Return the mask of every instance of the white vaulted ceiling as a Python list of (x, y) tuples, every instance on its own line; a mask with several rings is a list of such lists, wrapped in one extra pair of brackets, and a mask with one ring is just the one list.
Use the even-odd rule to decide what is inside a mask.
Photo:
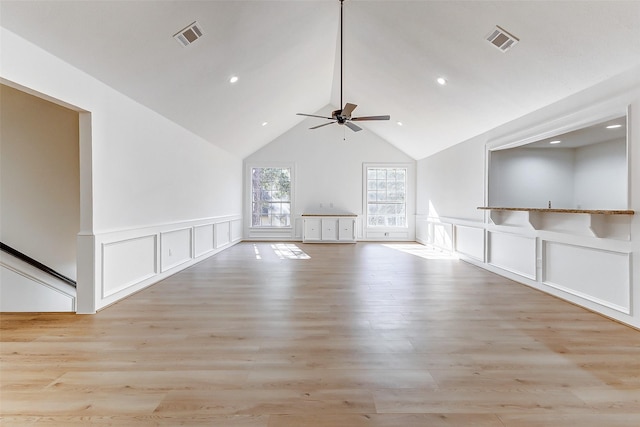
[[(346, 0), (344, 4), (344, 101), (359, 104), (353, 116), (391, 114), (391, 121), (359, 123), (416, 159), (420, 159), (640, 65), (640, 1), (384, 1)], [(339, 107), (339, 0), (229, 1), (0, 1), (1, 25), (215, 144), (244, 158), (303, 120), (296, 112), (314, 113), (330, 105)], [(502, 53), (484, 39), (498, 24), (521, 40), (508, 52)], [(203, 28), (204, 36), (188, 47), (181, 47), (171, 36), (195, 20)], [(444, 87), (434, 81), (442, 75), (449, 83)], [(237, 84), (228, 83), (232, 74), (239, 77)], [(310, 125), (323, 123), (320, 119), (307, 119)]]

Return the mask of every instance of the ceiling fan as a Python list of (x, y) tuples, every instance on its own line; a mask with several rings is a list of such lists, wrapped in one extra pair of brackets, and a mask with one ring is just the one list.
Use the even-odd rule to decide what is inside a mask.
[[(352, 130), (356, 132), (363, 129), (351, 122), (356, 121), (385, 120), (391, 119), (389, 115), (355, 117), (350, 116), (357, 106), (356, 104), (346, 103), (342, 109), (334, 110), (331, 115), (331, 117), (301, 113), (297, 113), (297, 115), (326, 119), (332, 121), (309, 128), (311, 129), (315, 129), (335, 123), (349, 127)], [(343, 4), (344, 0), (340, 0), (340, 105), (343, 106), (343, 21)]]

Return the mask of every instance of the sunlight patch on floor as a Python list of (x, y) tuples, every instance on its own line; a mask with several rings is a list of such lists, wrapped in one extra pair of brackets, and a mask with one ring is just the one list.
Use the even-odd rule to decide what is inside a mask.
[(276, 254), (280, 259), (309, 259), (312, 258), (295, 244), (289, 243), (279, 243), (271, 245), (272, 248)]
[(420, 257), (426, 259), (436, 260), (439, 259), (454, 260), (459, 259), (459, 257), (449, 252), (442, 249), (415, 243), (394, 243), (392, 244), (383, 244), (383, 246)]
[(262, 259), (262, 257), (259, 250), (258, 246), (255, 243), (254, 246), (254, 252), (257, 260), (258, 258), (258, 260)]

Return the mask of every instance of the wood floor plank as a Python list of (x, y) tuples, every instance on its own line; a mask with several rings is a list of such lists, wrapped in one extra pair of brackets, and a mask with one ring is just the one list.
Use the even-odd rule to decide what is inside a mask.
[(594, 426), (631, 427), (640, 425), (640, 332), (417, 244), (358, 243), (354, 245), (297, 244), (310, 258), (289, 260), (270, 243), (245, 242), (219, 253), (90, 317), (70, 314), (4, 313), (0, 315), (0, 424), (8, 426), (73, 426), (77, 425), (273, 427), (370, 426), (376, 427), (451, 426)]
[(268, 427), (298, 427), (302, 426), (331, 427), (347, 426), (352, 427), (453, 427), (463, 426), (468, 427), (504, 427), (503, 423), (496, 415), (477, 414), (352, 414), (314, 414), (310, 415), (272, 415)]
[(590, 413), (586, 414), (560, 414), (556, 413), (550, 414), (540, 414), (521, 413), (517, 414), (506, 414), (499, 417), (505, 427), (546, 427), (559, 425), (587, 427), (638, 427), (640, 418), (637, 414), (625, 414), (621, 413), (615, 414)]
[(300, 388), (296, 390), (283, 388), (279, 389), (255, 389), (211, 390), (170, 391), (155, 411), (156, 414), (166, 414), (173, 415), (181, 413), (204, 414), (252, 415), (271, 414), (346, 413), (373, 413), (375, 409), (371, 393), (365, 389), (344, 389), (334, 390), (330, 389)]
[(533, 390), (522, 389), (480, 388), (462, 387), (433, 390), (423, 389), (387, 389), (374, 392), (377, 413), (468, 413), (501, 414), (525, 412), (596, 412), (569, 391), (557, 389)]

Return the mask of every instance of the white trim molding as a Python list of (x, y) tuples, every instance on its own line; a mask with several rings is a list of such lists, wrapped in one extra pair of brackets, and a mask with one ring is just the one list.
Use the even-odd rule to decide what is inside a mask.
[[(269, 241), (274, 240), (284, 240), (286, 241), (295, 240), (296, 230), (296, 217), (295, 213), (296, 191), (296, 162), (268, 161), (258, 161), (256, 162), (247, 162), (244, 166), (244, 195), (243, 199), (244, 213), (243, 229), (245, 238), (258, 241), (263, 240)], [(251, 225), (252, 217), (252, 212), (251, 208), (252, 200), (252, 176), (251, 172), (253, 168), (288, 168), (290, 171), (290, 226), (286, 227), (254, 227)]]
[(95, 312), (221, 251), (237, 243), (242, 240), (241, 229), (242, 217), (238, 215), (231, 215), (115, 231), (93, 235), (79, 235), (79, 243), (86, 244), (88, 253), (93, 251), (93, 270), (91, 280), (84, 280), (93, 284), (93, 288), (78, 288), (78, 313), (90, 314)]
[[(367, 241), (416, 241), (415, 193), (416, 167), (415, 162), (362, 162), (362, 214), (359, 218), (359, 225), (358, 240)], [(397, 168), (406, 169), (405, 196), (405, 201), (406, 225), (397, 227), (390, 226), (386, 227), (369, 227), (367, 221), (368, 204), (367, 195), (367, 170), (370, 168)]]

